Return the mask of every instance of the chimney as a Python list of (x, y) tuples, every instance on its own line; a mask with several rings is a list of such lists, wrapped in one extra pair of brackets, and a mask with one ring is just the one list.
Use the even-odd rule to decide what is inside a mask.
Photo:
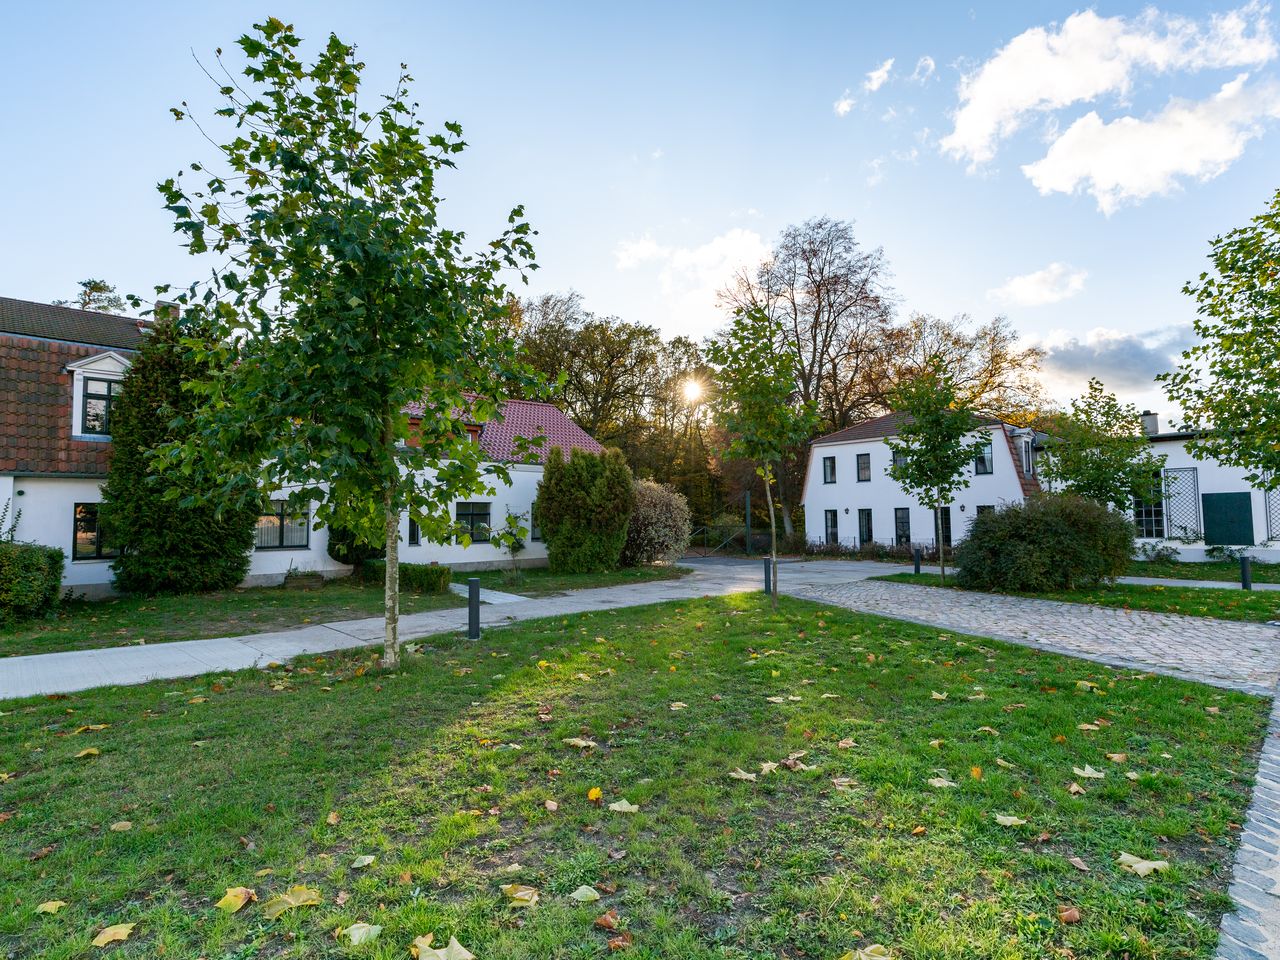
[(1141, 415), (1142, 427), (1145, 434), (1149, 436), (1156, 436), (1159, 432), (1159, 422), (1158, 415), (1152, 411), (1144, 410)]

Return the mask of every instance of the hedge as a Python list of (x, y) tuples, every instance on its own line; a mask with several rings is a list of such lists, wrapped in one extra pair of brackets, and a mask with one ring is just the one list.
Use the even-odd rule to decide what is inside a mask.
[[(446, 565), (410, 563), (400, 562), (399, 567), (400, 590), (416, 593), (443, 593), (447, 591), (452, 578), (452, 569)], [(386, 561), (382, 559), (370, 559), (363, 562), (360, 567), (360, 575), (365, 582), (384, 584)]]
[(617, 569), (626, 539), (628, 523), (634, 504), (631, 473), (621, 453), (614, 448), (597, 455), (578, 449), (571, 450), (567, 458), (559, 448), (552, 448), (548, 455), (534, 505), (534, 519), (546, 544), (549, 568), (555, 573), (600, 573)]
[(55, 609), (60, 599), (65, 556), (61, 549), (34, 544), (0, 540), (0, 625), (7, 625), (25, 619), (45, 614)]
[(1025, 592), (1041, 592), (1087, 586), (1111, 580), (1124, 573), (1134, 551), (1134, 524), (1128, 517), (1108, 507), (1077, 495), (1064, 493), (1037, 495), (1021, 503), (1013, 503), (975, 516), (965, 537), (955, 551), (958, 585), (968, 588)]

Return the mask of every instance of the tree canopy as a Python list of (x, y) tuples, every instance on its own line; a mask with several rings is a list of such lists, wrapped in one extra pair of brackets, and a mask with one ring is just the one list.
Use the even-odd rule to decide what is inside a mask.
[(79, 282), (79, 292), (71, 299), (53, 300), (54, 305), (75, 307), (79, 309), (114, 314), (123, 314), (127, 308), (126, 299), (117, 292), (115, 286), (104, 280), (91, 278)]

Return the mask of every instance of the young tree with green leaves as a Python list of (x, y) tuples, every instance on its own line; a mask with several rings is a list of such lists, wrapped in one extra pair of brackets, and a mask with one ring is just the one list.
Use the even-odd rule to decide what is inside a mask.
[(172, 178), (159, 187), (191, 254), (215, 253), (212, 278), (176, 296), (183, 318), (209, 324), (214, 343), (192, 345), (215, 373), (192, 386), (198, 398), (190, 439), (164, 447), (156, 462), (181, 476), (214, 481), (213, 494), (238, 503), (256, 503), (273, 491), (286, 491), (294, 507), (317, 503), (313, 522), (348, 527), (367, 543), (386, 543), (384, 664), (398, 663), (398, 547), (400, 518), (407, 512), (427, 539), (441, 543), (455, 534), (450, 505), (510, 478), (503, 464), (489, 464), (464, 427), (496, 416), (507, 390), (535, 384), (511, 343), (508, 296), (500, 275), (534, 268), (530, 228), (516, 206), (500, 236), (468, 254), (465, 234), (441, 225), (437, 178), (464, 148), (459, 125), (447, 122), (444, 133), (426, 135), (407, 94), (412, 79), (404, 66), (390, 96), (361, 99), (362, 64), (354, 47), (331, 35), (313, 62), (303, 62), (294, 28), (272, 17), (238, 40), (246, 61), (241, 80), (227, 71), (218, 115), (230, 123), (229, 139), (217, 145), (219, 165), (192, 164), (199, 185)]
[(712, 405), (713, 415), (727, 436), (725, 456), (754, 462), (757, 475), (764, 481), (770, 521), (773, 604), (777, 603), (777, 524), (775, 504), (775, 480), (780, 463), (789, 450), (809, 440), (819, 420), (812, 404), (799, 401), (790, 357), (775, 348), (781, 334), (777, 320), (762, 307), (736, 308), (730, 325), (708, 344), (707, 357), (716, 369)]
[(1135, 497), (1149, 497), (1158, 485), (1156, 479), (1166, 458), (1154, 453), (1143, 428), (1141, 414), (1133, 404), (1123, 404), (1095, 378), (1090, 378), (1086, 395), (1072, 401), (1070, 412), (1052, 419), (1045, 444), (1046, 454), (1039, 468), (1040, 476), (1052, 484), (1061, 484), (1071, 492), (1123, 512), (1132, 509)]
[(1170, 400), (1182, 409), (1184, 428), (1197, 432), (1185, 444), (1193, 454), (1246, 470), (1249, 483), (1268, 489), (1280, 489), (1280, 194), (1277, 190), (1267, 210), (1245, 226), (1213, 239), (1211, 247), (1212, 272), (1202, 273), (1198, 282), (1187, 282), (1182, 291), (1196, 299), (1198, 315), (1193, 326), (1201, 341), (1183, 353), (1180, 367), (1157, 377)]
[(104, 539), (118, 554), (112, 563), (115, 586), (126, 592), (146, 595), (191, 593), (236, 587), (248, 571), (258, 510), (256, 504), (226, 505), (216, 498), (198, 498), (197, 477), (181, 485), (183, 498), (166, 497), (166, 485), (150, 469), (152, 451), (167, 443), (181, 442), (190, 436), (195, 397), (182, 384), (203, 378), (207, 372), (183, 339), (198, 339), (198, 331), (182, 331), (172, 318), (162, 316), (151, 326), (124, 380), (122, 393), (113, 406), (111, 420), (112, 456), (99, 512)]
[(966, 469), (986, 445), (990, 436), (973, 437), (978, 421), (973, 411), (961, 402), (955, 380), (943, 358), (937, 355), (927, 358), (913, 377), (898, 384), (889, 394), (891, 409), (902, 415), (896, 435), (885, 439), (894, 456), (888, 474), (923, 505), (933, 510), (941, 580), (945, 583), (946, 568), (941, 509), (954, 499), (955, 494), (969, 485)]

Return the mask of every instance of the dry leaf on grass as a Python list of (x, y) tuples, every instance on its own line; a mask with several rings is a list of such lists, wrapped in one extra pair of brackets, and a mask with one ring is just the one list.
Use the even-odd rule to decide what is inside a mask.
[(600, 895), (598, 891), (590, 886), (582, 885), (568, 895), (572, 899), (581, 903), (593, 902), (600, 899)]
[(837, 746), (840, 749), (848, 749), (856, 747), (856, 742), (851, 738), (845, 738), (838, 741)]
[(290, 910), (303, 906), (320, 905), (322, 901), (319, 891), (301, 885), (297, 885), (290, 888), (284, 893), (277, 896), (266, 902), (263, 908), (263, 914), (269, 919), (275, 919)]
[(768, 774), (775, 771), (779, 764), (775, 762), (762, 762), (760, 765), (760, 770), (761, 774)]
[(1155, 861), (1147, 860), (1122, 852), (1118, 858), (1118, 864), (1124, 869), (1141, 877), (1145, 877), (1152, 873), (1169, 869), (1170, 865), (1168, 861), (1162, 860)]
[(1073, 781), (1067, 788), (1069, 793), (1073, 795), (1082, 795), (1086, 793), (1086, 790), (1077, 782)]
[(1079, 871), (1084, 872), (1089, 872), (1090, 869), (1086, 863), (1078, 856), (1074, 856), (1069, 858), (1068, 857), (1068, 862)]
[(611, 908), (595, 919), (594, 925), (599, 928), (612, 931), (617, 929), (619, 916), (616, 910)]
[(892, 954), (887, 947), (880, 944), (873, 944), (867, 947), (853, 950), (841, 956), (838, 960), (891, 960)]
[(758, 779), (756, 774), (744, 771), (739, 767), (737, 767), (728, 774), (731, 778), (738, 780), (754, 782)]
[(944, 701), (948, 699), (948, 693), (946, 692), (931, 691), (931, 699), (940, 701)]
[(342, 932), (353, 946), (373, 941), (378, 937), (382, 930), (382, 926), (369, 924), (364, 922), (356, 922)]
[(55, 914), (60, 910), (67, 905), (67, 902), (59, 900), (51, 900), (40, 903), (36, 908), (36, 913)]
[(100, 751), (98, 748), (90, 747), (79, 752), (74, 756), (77, 758), (85, 758), (100, 755)]
[(1057, 910), (1057, 916), (1059, 921), (1064, 924), (1074, 924), (1080, 922), (1081, 916), (1079, 909), (1073, 906), (1065, 905), (1058, 905)]
[(1003, 826), (1017, 826), (1026, 825), (1026, 821), (1015, 816), (1001, 815), (995, 815), (995, 819), (997, 823)]
[(624, 798), (609, 804), (609, 809), (615, 812), (632, 814), (639, 811), (639, 806), (631, 803)]
[(362, 855), (354, 859), (351, 864), (351, 869), (363, 869), (375, 863), (376, 857), (372, 855)]
[(1115, 763), (1122, 763), (1126, 762), (1128, 758), (1126, 753), (1120, 752), (1118, 753), (1109, 753), (1105, 754), (1107, 759)]
[(544, 806), (547, 811), (552, 812), (558, 811), (558, 803), (554, 800), (549, 799), (544, 802)]
[(957, 788), (958, 784), (944, 777), (937, 777), (926, 780), (927, 784), (936, 788)]
[(596, 742), (591, 740), (578, 737), (565, 738), (562, 742), (570, 746), (580, 749), (591, 749), (598, 746)]
[(683, 702), (677, 701), (669, 704), (669, 709), (672, 711), (679, 711), (685, 709), (688, 705)]
[(434, 934), (429, 934), (415, 938), (410, 947), (411, 955), (418, 960), (475, 960), (475, 956), (459, 943), (454, 937), (450, 937), (448, 944), (443, 948), (436, 948), (432, 946)]
[(1073, 766), (1072, 771), (1078, 776), (1090, 779), (1104, 779), (1106, 775), (1104, 771), (1099, 771), (1086, 764), (1083, 769)]
[(500, 886), (500, 890), (508, 897), (513, 907), (527, 908), (536, 904), (539, 898), (539, 894), (536, 888), (520, 884), (513, 883)]
[(121, 942), (127, 940), (137, 923), (125, 923), (105, 927), (92, 941), (92, 946), (103, 947), (113, 942)]
[(331, 811), (326, 818), (326, 823), (331, 826), (337, 825), (340, 821), (340, 814), (336, 811)]
[(1002, 768), (1007, 769), (1016, 769), (1016, 765), (1001, 758), (996, 758), (995, 763)]
[(257, 900), (256, 892), (252, 888), (242, 887), (228, 887), (223, 897), (215, 903), (215, 907), (229, 914), (236, 913), (245, 906), (248, 902)]
[(126, 832), (132, 829), (133, 825), (131, 821), (118, 821), (110, 825), (109, 830), (113, 832)]

